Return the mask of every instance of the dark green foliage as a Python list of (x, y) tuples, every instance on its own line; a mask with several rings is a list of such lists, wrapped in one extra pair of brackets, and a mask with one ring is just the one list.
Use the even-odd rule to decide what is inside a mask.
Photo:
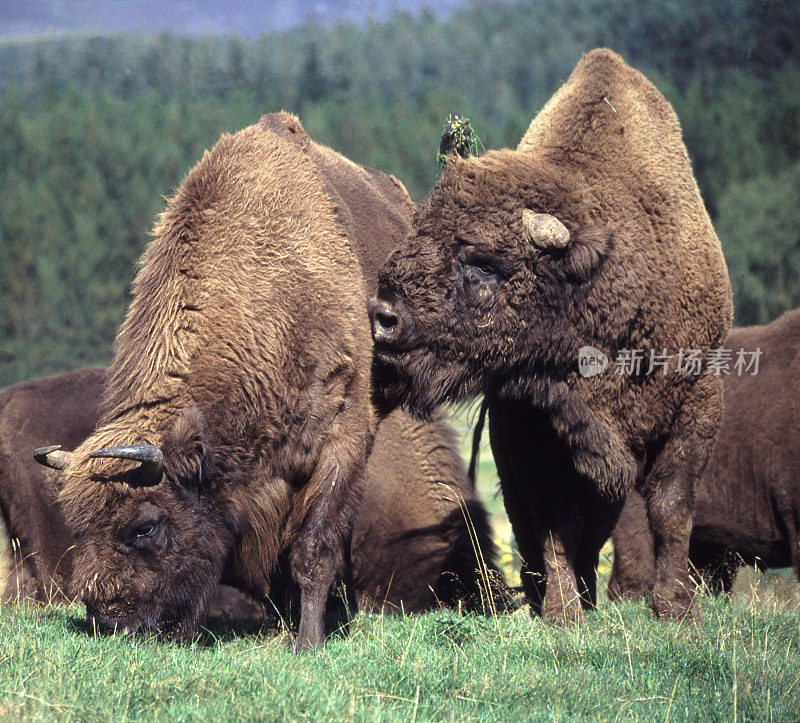
[(400, 14), (387, 23), (325, 28), (312, 24), (300, 31), (259, 38), (85, 37), (26, 43), (0, 42), (0, 385), (82, 364), (108, 362), (115, 330), (123, 317), (135, 264), (164, 199), (223, 130), (234, 131), (256, 121), (262, 113), (284, 109), (298, 113), (310, 135), (356, 160), (399, 176), (415, 200), (422, 199), (438, 174), (433, 158), (444, 119), (450, 112), (471, 118), (487, 147), (515, 146), (533, 115), (568, 75), (583, 51), (606, 44), (654, 80), (677, 109), (702, 193), (720, 233), (732, 274), (738, 323), (761, 322), (798, 303), (797, 165), (800, 152), (800, 3), (783, 0), (733, 0), (727, 3), (621, 0), (540, 0), (535, 3), (473, 3), (444, 20)]
[(765, 323), (775, 318), (787, 309), (800, 306), (800, 160), (776, 176), (760, 175), (747, 181), (731, 183), (720, 200), (718, 230), (729, 265), (731, 280), (736, 292), (734, 300), (736, 321), (740, 323)]
[(232, 97), (225, 105), (211, 106), (199, 99), (177, 99), (166, 102), (151, 91), (139, 95), (135, 102), (72, 85), (56, 94), (46, 94), (21, 114), (13, 87), (8, 90), (0, 108), (0, 182), (4, 191), (0, 195), (0, 386), (31, 376), (109, 360), (113, 338), (127, 308), (129, 288), (136, 261), (147, 240), (147, 235), (164, 203), (162, 196), (171, 192), (205, 148), (213, 144), (223, 130), (234, 130), (257, 119), (259, 111), (243, 98)]

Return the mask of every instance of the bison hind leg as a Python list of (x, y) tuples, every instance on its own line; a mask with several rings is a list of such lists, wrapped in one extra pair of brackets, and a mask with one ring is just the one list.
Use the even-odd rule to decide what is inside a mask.
[(648, 516), (655, 543), (655, 575), (652, 598), (652, 610), (658, 618), (680, 620), (701, 616), (695, 605), (696, 590), (689, 577), (688, 561), (695, 488), (712, 452), (723, 413), (721, 380), (714, 376), (705, 376), (695, 383), (673, 425), (669, 435), (657, 450), (653, 450), (653, 462), (644, 485)]

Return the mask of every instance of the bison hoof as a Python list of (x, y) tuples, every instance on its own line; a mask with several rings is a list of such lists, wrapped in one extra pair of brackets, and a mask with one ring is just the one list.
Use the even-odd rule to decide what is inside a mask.
[(585, 619), (583, 610), (580, 604), (564, 606), (550, 605), (546, 603), (542, 617), (546, 622), (561, 625), (580, 625), (584, 623)]
[(684, 598), (670, 598), (662, 596), (657, 596), (654, 594), (651, 607), (656, 618), (663, 620), (680, 622), (689, 621), (694, 621), (699, 622), (702, 618), (700, 611), (693, 600), (688, 600)]

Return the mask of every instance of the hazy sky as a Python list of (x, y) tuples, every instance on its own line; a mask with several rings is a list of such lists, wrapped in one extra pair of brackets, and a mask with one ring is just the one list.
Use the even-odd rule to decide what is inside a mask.
[(414, 0), (116, 0), (0, 0), (0, 37), (71, 33), (121, 33), (128, 32), (149, 33), (167, 30), (175, 33), (256, 35), (266, 32), (290, 29), (311, 20), (327, 25), (342, 20), (360, 22), (386, 19), (394, 10), (404, 10), (416, 14), (427, 8), (441, 16), (469, 0), (435, 0), (418, 2)]

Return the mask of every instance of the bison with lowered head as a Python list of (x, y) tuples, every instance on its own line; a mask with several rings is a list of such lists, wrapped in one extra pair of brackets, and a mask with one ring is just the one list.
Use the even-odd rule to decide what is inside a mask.
[[(774, 567), (791, 566), (800, 581), (800, 410), (797, 403), (797, 381), (800, 374), (800, 311), (794, 310), (767, 325), (732, 329), (724, 346), (733, 352), (730, 374), (724, 376), (725, 412), (714, 452), (697, 486), (694, 520), (689, 549), (690, 560), (707, 580), (713, 592), (729, 592), (740, 564)], [(646, 510), (640, 495), (630, 494), (613, 534), (615, 554), (609, 589), (610, 597), (638, 598), (650, 593), (655, 578), (654, 541), (648, 526)], [(758, 369), (734, 368), (739, 349), (751, 355), (760, 353)]]
[[(722, 417), (722, 383), (718, 376), (675, 369), (682, 351), (695, 350), (700, 358), (724, 339), (732, 319), (730, 287), (721, 249), (697, 189), (674, 111), (651, 83), (610, 50), (595, 50), (583, 58), (567, 82), (537, 116), (516, 150), (502, 150), (466, 160), (454, 157), (415, 216), (415, 233), (391, 256), (381, 271), (377, 295), (371, 302), (376, 379), (388, 404), (401, 404), (424, 416), (441, 403), (484, 393), (489, 403), (491, 439), (506, 505), (526, 568), (524, 587), (533, 607), (552, 620), (582, 620), (582, 606), (594, 604), (594, 567), (601, 544), (610, 535), (625, 492), (635, 486), (645, 494), (656, 545), (656, 577), (652, 605), (658, 617), (679, 618), (691, 613), (693, 597), (686, 564), (695, 482), (707, 461)], [(593, 377), (579, 375), (578, 361), (581, 348), (590, 346), (614, 360), (631, 350), (670, 358), (669, 366), (648, 374), (648, 361), (630, 373), (616, 373), (615, 365)]]
[[(485, 561), (491, 576), (496, 573), (493, 563), (495, 555), (487, 514), (467, 476), (450, 427), (441, 419), (420, 423), (399, 410), (380, 423), (366, 468), (364, 502), (354, 525), (352, 552), (354, 585), (359, 609), (418, 612), (442, 605), (480, 607), (488, 590), (479, 573), (478, 554)], [(90, 435), (96, 425), (105, 369), (83, 369), (47, 378), (28, 381), (0, 391), (0, 515), (14, 543), (9, 576), (0, 600), (42, 603), (67, 601), (71, 582), (74, 540), (65, 527), (53, 483), (54, 472), (36, 464), (29, 451), (58, 435), (70, 449)], [(212, 600), (211, 611), (239, 618), (257, 608), (250, 597), (242, 611), (242, 598), (225, 586)], [(468, 515), (476, 536), (474, 543), (464, 514)]]
[(264, 593), (271, 571), (287, 568), (301, 600), (297, 647), (319, 646), (324, 642), (323, 620), (328, 592), (339, 575), (347, 577), (350, 537), (375, 424), (370, 399), (371, 345), (364, 274), (357, 251), (369, 245), (365, 232), (382, 234), (389, 248), (408, 227), (409, 197), (394, 179), (365, 169), (310, 141), (294, 118), (283, 113), (220, 140), (189, 173), (162, 216), (133, 285), (133, 299), (116, 341), (116, 354), (106, 378), (99, 426), (72, 454), (46, 448), (36, 454), (43, 463), (62, 468), (60, 500), (67, 528), (76, 539), (72, 578), (75, 593), (85, 602), (88, 616), (104, 629), (129, 629), (178, 639), (194, 633), (221, 578), (257, 595)]

